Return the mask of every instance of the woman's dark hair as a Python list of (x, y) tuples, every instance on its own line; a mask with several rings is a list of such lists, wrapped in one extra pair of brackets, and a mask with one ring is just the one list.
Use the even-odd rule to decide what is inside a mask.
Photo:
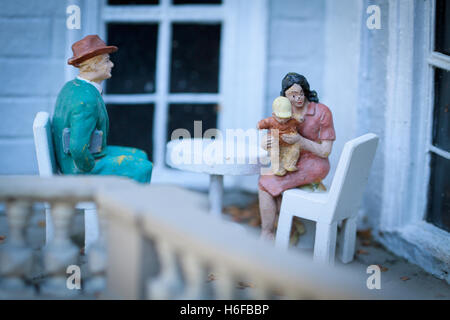
[(300, 85), (307, 99), (311, 102), (319, 102), (319, 99), (316, 91), (312, 90), (310, 90), (310, 87), (308, 82), (306, 78), (302, 75), (292, 72), (288, 73), (282, 80), (282, 89), (280, 93), (281, 96), (285, 96), (285, 92), (293, 85), (296, 84)]

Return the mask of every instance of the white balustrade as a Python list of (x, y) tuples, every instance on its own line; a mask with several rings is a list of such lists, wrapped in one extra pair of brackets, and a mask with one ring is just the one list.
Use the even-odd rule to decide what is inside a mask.
[(84, 292), (89, 294), (98, 295), (106, 289), (107, 250), (106, 234), (107, 230), (107, 219), (106, 214), (102, 208), (98, 209), (99, 227), (99, 236), (97, 241), (93, 244), (88, 253), (88, 279), (85, 283)]
[[(68, 298), (79, 297), (97, 297), (100, 292), (102, 298), (138, 299), (235, 299), (239, 298), (264, 299), (275, 297), (291, 299), (306, 298), (360, 298), (369, 297), (365, 284), (355, 284), (352, 275), (340, 269), (313, 263), (311, 258), (290, 252), (280, 251), (250, 234), (209, 215), (207, 196), (170, 186), (142, 185), (118, 177), (66, 177), (62, 176), (49, 178), (0, 176), (0, 202), (7, 203), (9, 233), (7, 241), (0, 246), (0, 297), (33, 297), (37, 298), (56, 297)], [(67, 267), (80, 264), (79, 249), (70, 239), (70, 229), (77, 202), (95, 202), (98, 209), (101, 229), (99, 239), (90, 249), (87, 255), (87, 273), (82, 274), (81, 290), (70, 290), (67, 286)], [(45, 273), (44, 281), (30, 282), (29, 276), (33, 261), (32, 250), (26, 242), (25, 233), (31, 211), (31, 205), (36, 202), (50, 203), (55, 237), (42, 251)], [(251, 284), (237, 289), (240, 281)], [(207, 279), (211, 271), (217, 279)]]
[(31, 298), (34, 293), (34, 289), (28, 282), (32, 267), (33, 258), (32, 249), (27, 245), (25, 233), (31, 213), (31, 205), (29, 201), (21, 200), (16, 201), (9, 201), (7, 204), (7, 214), (9, 229), (9, 236), (5, 244), (0, 247), (0, 297), (6, 298), (9, 294), (15, 298)]
[(58, 201), (51, 204), (51, 212), (54, 230), (54, 237), (44, 249), (43, 255), (45, 271), (47, 277), (41, 287), (41, 292), (46, 295), (55, 296), (73, 296), (81, 293), (77, 290), (67, 288), (67, 268), (70, 266), (79, 266), (79, 250), (77, 246), (73, 244), (70, 238), (70, 229), (75, 212), (75, 203)]
[(157, 299), (166, 300), (176, 296), (180, 295), (183, 289), (183, 281), (180, 268), (176, 257), (176, 253), (173, 247), (171, 247), (169, 243), (163, 239), (160, 239), (156, 245), (160, 263), (161, 263), (161, 271), (159, 276), (148, 280), (147, 291), (147, 298), (152, 299)]

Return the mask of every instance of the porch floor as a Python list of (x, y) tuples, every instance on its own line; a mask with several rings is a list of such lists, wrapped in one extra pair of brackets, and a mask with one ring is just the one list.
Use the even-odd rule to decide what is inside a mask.
[[(384, 295), (398, 299), (417, 299), (450, 300), (450, 286), (446, 281), (439, 279), (423, 270), (418, 266), (410, 263), (404, 259), (393, 254), (372, 238), (370, 230), (359, 230), (357, 234), (357, 241), (355, 258), (351, 263), (344, 265), (336, 258), (336, 265), (343, 265), (353, 271), (355, 275), (355, 281), (360, 281), (364, 286), (370, 274), (366, 273), (367, 267), (371, 265), (379, 265), (381, 270), (381, 290), (374, 289), (376, 296), (383, 300)], [(259, 211), (256, 194), (229, 191), (225, 193), (224, 202), (224, 210), (228, 215), (229, 219), (240, 223), (253, 232), (259, 234), (260, 229), (256, 215)], [(313, 245), (314, 227), (313, 223), (305, 221), (306, 232), (299, 236), (299, 240), (296, 246), (291, 249), (296, 251), (310, 254), (312, 258), (313, 251), (312, 247)]]

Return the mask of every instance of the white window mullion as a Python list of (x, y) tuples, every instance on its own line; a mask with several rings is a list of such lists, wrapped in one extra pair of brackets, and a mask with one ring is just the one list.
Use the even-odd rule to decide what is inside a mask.
[(156, 94), (108, 94), (103, 97), (106, 104), (136, 104), (155, 103), (156, 99)]
[(437, 52), (432, 52), (429, 57), (428, 59), (428, 63), (433, 66), (448, 71), (450, 71), (450, 56)]
[(429, 151), (434, 153), (448, 160), (450, 160), (450, 152), (445, 151), (439, 148), (434, 146), (435, 145), (429, 145)]
[(217, 103), (222, 99), (220, 94), (199, 94), (189, 93), (187, 94), (182, 93), (178, 94), (170, 94), (168, 97), (168, 102), (171, 103), (197, 103), (201, 104), (212, 103)]
[(150, 5), (146, 6), (138, 5), (134, 6), (130, 5), (116, 6), (104, 6), (103, 14), (103, 18), (105, 22), (159, 22), (161, 16), (164, 9), (162, 3), (161, 6), (155, 5)]
[[(165, 152), (167, 132), (168, 114), (168, 102), (169, 80), (171, 49), (171, 22), (167, 19), (161, 18), (158, 29), (157, 51), (156, 68), (157, 72), (156, 77), (156, 87), (157, 97), (155, 107), (154, 130), (153, 136), (154, 138), (154, 159), (155, 167), (164, 167), (165, 159)], [(167, 13), (170, 7), (170, 0), (161, 0), (161, 17), (167, 17)]]

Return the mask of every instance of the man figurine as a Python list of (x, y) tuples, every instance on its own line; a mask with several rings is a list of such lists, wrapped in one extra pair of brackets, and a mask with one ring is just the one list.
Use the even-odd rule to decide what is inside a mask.
[(107, 111), (102, 96), (101, 82), (111, 77), (111, 71), (113, 64), (109, 59), (109, 54), (119, 50), (114, 46), (108, 46), (96, 35), (89, 35), (72, 45), (73, 57), (68, 60), (68, 64), (79, 68), (79, 75), (73, 80), (66, 83), (58, 95), (52, 122), (52, 127), (56, 156), (62, 174), (91, 174), (125, 176), (142, 183), (149, 183), (151, 178), (152, 165), (144, 151), (133, 148), (113, 146), (107, 146), (107, 139), (109, 127), (109, 121)]

